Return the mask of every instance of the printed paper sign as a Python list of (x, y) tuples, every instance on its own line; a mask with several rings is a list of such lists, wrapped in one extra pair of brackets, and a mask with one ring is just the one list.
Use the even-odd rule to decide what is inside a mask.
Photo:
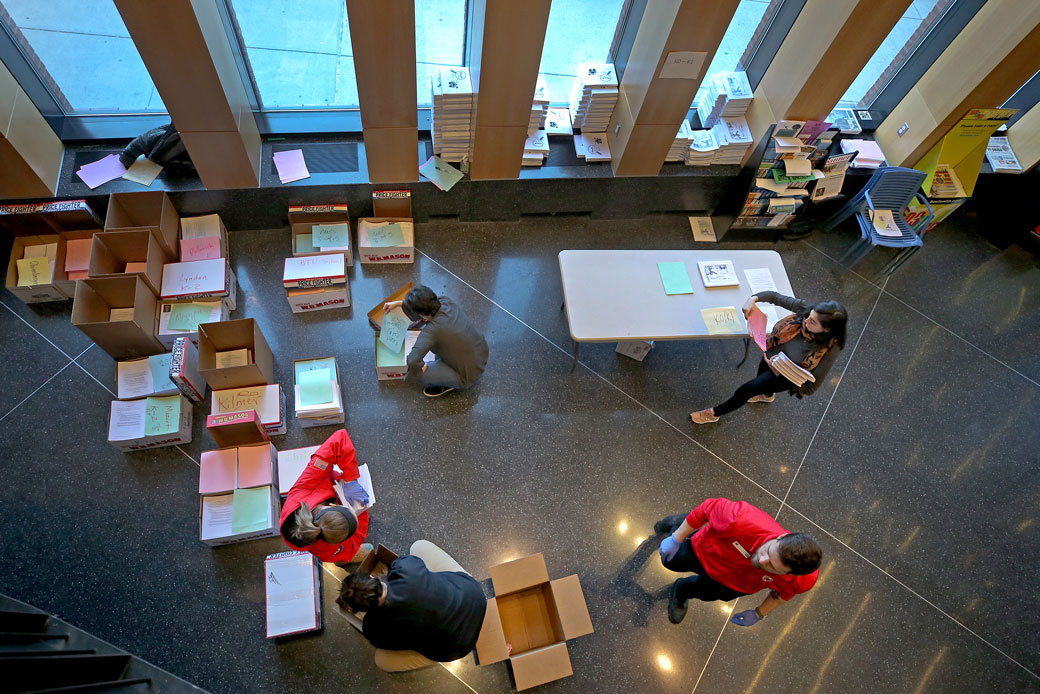
[(741, 333), (744, 329), (739, 313), (735, 307), (701, 308), (701, 314), (706, 326), (709, 335)]
[(338, 223), (336, 224), (318, 224), (312, 225), (311, 241), (311, 245), (323, 248), (328, 247), (345, 247), (349, 245), (349, 224), (345, 223)]
[(399, 246), (404, 244), (404, 235), (401, 225), (396, 223), (387, 223), (389, 224), (374, 226), (366, 226), (369, 239), (369, 245), (373, 247), (386, 247)]
[(407, 329), (410, 322), (401, 310), (397, 309), (385, 314), (382, 323), (379, 339), (391, 352), (397, 353), (401, 352)]
[(164, 266), (161, 290), (162, 298), (218, 293), (226, 291), (226, 264), (223, 258), (216, 259), (171, 263)]
[(698, 79), (701, 75), (702, 68), (707, 56), (707, 52), (679, 51), (668, 52), (658, 78), (679, 79)]

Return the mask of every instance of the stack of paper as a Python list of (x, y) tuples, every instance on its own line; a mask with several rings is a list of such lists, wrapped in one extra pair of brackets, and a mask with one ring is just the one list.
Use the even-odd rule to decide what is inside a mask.
[(705, 90), (696, 107), (702, 123), (706, 127), (714, 127), (720, 118), (724, 117), (729, 118), (744, 116), (753, 98), (753, 94), (745, 72), (722, 72), (714, 75), (707, 82)]
[(713, 128), (713, 132), (720, 148), (713, 160), (713, 164), (740, 164), (753, 141), (749, 125), (743, 116), (734, 118), (720, 118)]
[(459, 162), (470, 157), (476, 96), (468, 68), (462, 67), (443, 67), (431, 77), (432, 103), (432, 136), (434, 153), (449, 162)]
[(533, 100), (530, 119), (528, 127), (528, 134), (531, 135), (537, 131), (545, 127), (546, 119), (549, 109), (550, 97), (548, 89), (548, 84), (544, 77), (539, 75), (537, 82)]
[(696, 130), (691, 132), (691, 144), (685, 154), (685, 164), (692, 166), (707, 166), (712, 164), (719, 149), (719, 144), (712, 130)]
[(884, 163), (885, 158), (880, 148), (876, 142), (872, 140), (856, 139), (843, 139), (840, 144), (843, 153), (847, 153), (856, 151), (860, 153), (854, 159), (853, 166), (859, 168), (876, 169)]
[(179, 393), (178, 387), (170, 378), (171, 360), (172, 356), (169, 352), (140, 359), (125, 361), (117, 363), (117, 397), (121, 400), (127, 400), (152, 396), (169, 395)]
[(549, 153), (548, 137), (546, 131), (542, 130), (537, 130), (526, 139), (522, 163), (525, 166), (539, 166), (543, 164), (545, 158)]
[[(355, 504), (354, 508), (360, 512), (372, 508), (375, 503), (375, 495), (370, 471), (367, 464), (363, 464), (358, 467), (359, 472), (359, 476), (356, 480), (365, 490), (368, 495), (368, 501), (360, 510)], [(343, 506), (347, 506), (350, 503), (347, 498), (347, 493), (346, 486), (351, 481), (340, 479), (335, 482), (333, 486), (338, 499)]]
[(217, 545), (240, 541), (257, 539), (277, 535), (277, 498), (271, 485), (245, 489), (236, 488), (232, 493), (202, 496), (200, 503), (200, 540), (211, 545)]
[(302, 149), (296, 149), (294, 150), (278, 151), (273, 154), (273, 159), (280, 182), (284, 184), (299, 180), (305, 179), (310, 177), (309, 171), (306, 165)]
[(605, 133), (581, 133), (573, 136), (576, 155), (587, 162), (603, 162), (611, 160), (610, 152), (607, 143)]
[(296, 415), (300, 425), (304, 428), (334, 424), (343, 424), (344, 414), (341, 391), (338, 379), (338, 370), (334, 357), (316, 359), (298, 360), (294, 362), (295, 405)]
[(673, 162), (685, 161), (688, 153), (693, 142), (693, 132), (689, 125), (688, 121), (683, 120), (679, 130), (670, 148), (665, 160)]
[(118, 154), (109, 154), (101, 159), (83, 166), (75, 173), (91, 190), (107, 182), (121, 177), (127, 170), (120, 162)]
[(562, 107), (556, 108), (548, 108), (544, 123), (544, 129), (548, 135), (573, 135), (573, 130), (571, 124), (571, 117), (569, 108)]
[(991, 137), (986, 149), (986, 158), (994, 172), (999, 173), (1022, 173), (1023, 170), (1015, 154), (1010, 145), (1007, 137)]
[(577, 90), (571, 100), (571, 109), (573, 120), (573, 128), (592, 133), (605, 133), (618, 98), (618, 86), (617, 75), (613, 64), (605, 63), (600, 64), (586, 63), (579, 66), (577, 85)]
[(801, 386), (807, 381), (815, 382), (815, 379), (811, 372), (796, 364), (788, 358), (786, 354), (780, 352), (771, 362), (773, 367), (783, 376), (797, 386)]
[(849, 134), (854, 135), (862, 133), (862, 129), (854, 113), (853, 109), (849, 108), (835, 108), (828, 116), (826, 120), (831, 122), (833, 126), (837, 127), (841, 134)]

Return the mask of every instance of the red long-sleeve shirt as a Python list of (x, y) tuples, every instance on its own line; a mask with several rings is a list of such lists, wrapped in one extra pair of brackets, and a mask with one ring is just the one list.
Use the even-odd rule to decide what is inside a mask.
[[(305, 502), (313, 509), (316, 504), (337, 498), (332, 483), (333, 479), (343, 479), (350, 481), (358, 479), (359, 473), (354, 446), (346, 430), (339, 430), (323, 443), (311, 457), (310, 461), (289, 492), (281, 513), (279, 525), (283, 539), (293, 549), (310, 552), (323, 561), (334, 562), (347, 562), (353, 557), (367, 536), (369, 517), (367, 510), (358, 514), (358, 528), (354, 534), (342, 543), (330, 544), (319, 538), (313, 545), (298, 547), (291, 542), (284, 530), (285, 521)], [(334, 465), (340, 468), (342, 474), (334, 472)]]
[(764, 542), (790, 533), (767, 514), (749, 503), (732, 501), (724, 498), (711, 498), (706, 500), (688, 514), (686, 521), (694, 530), (708, 524), (691, 536), (692, 547), (711, 578), (735, 590), (749, 594), (765, 589), (775, 590), (781, 599), (787, 600), (812, 588), (818, 577), (818, 570), (807, 575), (773, 574), (754, 567), (749, 559)]

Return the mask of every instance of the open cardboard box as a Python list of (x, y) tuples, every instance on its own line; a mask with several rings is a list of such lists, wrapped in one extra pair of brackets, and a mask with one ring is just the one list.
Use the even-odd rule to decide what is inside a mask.
[[(358, 254), (361, 263), (414, 263), (414, 224), (412, 216), (411, 190), (396, 190), (394, 191), (372, 191), (373, 217), (358, 219)], [(387, 247), (369, 245), (368, 226), (395, 222), (403, 223), (404, 245)]]
[(577, 574), (550, 581), (543, 555), (539, 553), (492, 567), (490, 571), (495, 597), (488, 599), (484, 622), (476, 646), (479, 664), (483, 666), (509, 659), (517, 689), (523, 690), (574, 674), (565, 641), (593, 632), (593, 628)]
[(92, 237), (102, 231), (92, 229), (59, 232), (60, 244), (65, 258), (63, 266), (66, 276), (66, 280), (58, 280), (59, 288), (70, 298), (74, 296), (76, 279), (88, 279), (89, 263), (92, 250)]
[[(213, 390), (262, 385), (273, 383), (273, 355), (256, 321), (251, 318), (200, 324), (198, 329), (199, 369), (203, 377)], [(252, 350), (253, 363), (240, 366), (216, 368), (216, 353), (240, 349)]]
[[(163, 353), (165, 349), (153, 334), (157, 301), (155, 296), (141, 278), (134, 276), (88, 279), (77, 281), (71, 319), (72, 323), (89, 337), (104, 351), (117, 360)], [(110, 320), (111, 310), (116, 308), (133, 308), (133, 317), (127, 320)]]
[[(369, 575), (375, 577), (382, 577), (388, 574), (390, 565), (398, 558), (397, 554), (383, 545), (379, 543), (376, 548), (368, 554), (358, 567), (355, 573)], [(348, 609), (340, 607), (340, 611), (347, 621), (359, 631), (363, 631), (364, 612), (354, 612)]]
[(105, 231), (111, 231), (144, 228), (151, 232), (165, 252), (172, 258), (179, 258), (179, 244), (180, 222), (179, 216), (165, 191), (146, 191), (129, 193), (114, 193), (109, 196), (109, 204), (104, 227)]
[(378, 332), (381, 330), (383, 317), (383, 306), (387, 303), (393, 301), (403, 301), (405, 297), (413, 287), (415, 283), (409, 282), (384, 299), (368, 312), (368, 319), (371, 327)]
[(256, 410), (243, 411), (224, 414), (210, 414), (206, 420), (206, 427), (208, 432), (214, 440), (219, 448), (227, 448), (269, 442), (270, 438)]
[(181, 253), (177, 258), (182, 261), (192, 261), (200, 258), (186, 256), (183, 251), (185, 246), (183, 242), (201, 238), (214, 237), (219, 240), (220, 256), (229, 260), (227, 233), (225, 226), (218, 214), (212, 214), (201, 216), (180, 218), (181, 232)]
[[(375, 360), (377, 379), (381, 381), (386, 380), (404, 380), (407, 375), (407, 359), (417, 340), (421, 331), (415, 330), (408, 330), (406, 334), (401, 353), (393, 353), (381, 342), (377, 333), (375, 339)], [(429, 363), (437, 358), (431, 353), (424, 356), (424, 362)]]
[[(291, 240), (294, 257), (343, 252), (348, 266), (353, 264), (352, 246), (348, 206), (345, 202), (320, 205), (295, 205), (289, 207), (288, 218), (291, 228)], [(298, 250), (296, 237), (301, 234), (312, 234), (312, 225), (333, 224), (342, 224), (347, 224), (348, 242), (345, 247), (326, 250), (302, 251)]]
[[(174, 304), (183, 302), (165, 302), (159, 301), (156, 316), (155, 334), (158, 340), (167, 348), (172, 348), (175, 340), (181, 337), (186, 337), (198, 347), (198, 330), (177, 330), (168, 328)], [(225, 298), (197, 301), (191, 303), (208, 307), (210, 311), (207, 323), (215, 323), (230, 320), (230, 311)]]
[[(8, 264), (5, 285), (7, 290), (26, 304), (68, 300), (69, 296), (63, 289), (63, 285), (67, 288), (67, 275), (64, 270), (65, 246), (58, 233), (32, 236), (19, 236), (14, 238)], [(53, 271), (49, 282), (26, 286), (18, 286), (18, 276), (17, 261), (23, 258), (26, 247), (51, 244), (57, 244), (56, 255), (53, 265)]]
[[(94, 235), (92, 244), (88, 269), (88, 277), (114, 277), (130, 275), (137, 275), (146, 283), (153, 293), (158, 294), (162, 278), (163, 266), (170, 261), (169, 257), (149, 231), (139, 230), (108, 232)], [(141, 263), (145, 264), (140, 272), (127, 272), (127, 263)]]

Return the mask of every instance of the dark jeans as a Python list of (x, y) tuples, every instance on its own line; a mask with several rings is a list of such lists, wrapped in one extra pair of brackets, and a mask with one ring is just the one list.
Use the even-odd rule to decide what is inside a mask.
[(692, 572), (698, 575), (681, 578), (676, 581), (678, 597), (683, 600), (692, 598), (703, 601), (729, 601), (748, 594), (737, 591), (722, 584), (709, 577), (705, 569), (692, 548), (691, 537), (682, 542), (674, 557), (670, 560), (662, 561), (665, 568), (677, 572)]
[(773, 374), (767, 363), (762, 359), (759, 364), (757, 377), (744, 384), (737, 389), (732, 397), (720, 405), (713, 407), (714, 415), (720, 417), (733, 411), (746, 404), (749, 399), (757, 395), (769, 395), (790, 390), (793, 385), (789, 380), (782, 376)]

